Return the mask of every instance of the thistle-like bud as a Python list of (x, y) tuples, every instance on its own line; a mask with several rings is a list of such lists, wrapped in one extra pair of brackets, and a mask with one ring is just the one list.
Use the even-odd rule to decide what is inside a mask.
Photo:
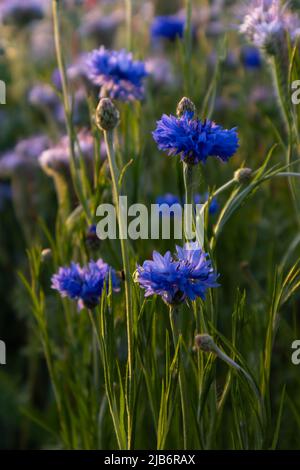
[(120, 114), (118, 110), (113, 103), (109, 98), (101, 98), (98, 104), (96, 111), (95, 120), (96, 124), (101, 130), (106, 131), (110, 131), (114, 129), (118, 125), (120, 118)]
[(241, 168), (234, 172), (234, 180), (237, 182), (242, 184), (247, 183), (249, 182), (252, 176), (253, 171), (249, 168)]
[(208, 352), (215, 352), (216, 348), (216, 346), (213, 339), (210, 335), (206, 334), (197, 334), (195, 338), (195, 344), (197, 348), (203, 351)]
[(176, 114), (178, 118), (182, 117), (185, 112), (187, 112), (195, 114), (196, 112), (196, 108), (194, 104), (189, 98), (185, 97), (183, 97), (177, 105)]

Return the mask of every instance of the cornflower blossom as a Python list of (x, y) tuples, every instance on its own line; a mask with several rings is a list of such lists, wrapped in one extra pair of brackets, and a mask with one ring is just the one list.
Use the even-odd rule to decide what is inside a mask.
[(101, 258), (96, 261), (91, 261), (86, 265), (82, 267), (77, 263), (73, 263), (69, 266), (59, 268), (58, 272), (52, 276), (52, 283), (51, 287), (59, 292), (62, 297), (66, 297), (77, 301), (79, 310), (85, 307), (91, 309), (95, 308), (99, 303), (105, 283), (107, 283), (107, 289), (111, 278), (112, 287), (113, 291), (118, 292), (120, 289), (120, 284), (115, 271), (106, 263)]
[(98, 49), (93, 51), (87, 55), (86, 64), (87, 76), (93, 84), (100, 87), (100, 97), (108, 96), (112, 99), (123, 101), (143, 100), (144, 96), (144, 89), (143, 80), (148, 75), (146, 70), (145, 63), (141, 61), (133, 60), (132, 54), (123, 49), (119, 51), (109, 51), (103, 46)]
[(161, 119), (157, 123), (156, 129), (152, 134), (154, 139), (157, 144), (159, 149), (165, 151), (171, 156), (180, 155), (182, 160), (191, 165), (195, 165), (202, 161), (204, 164), (209, 156), (215, 156), (225, 162), (235, 153), (238, 147), (238, 138), (236, 128), (227, 130), (220, 126), (209, 120), (201, 120), (194, 117), (194, 113), (190, 112), (186, 112), (180, 117), (163, 115)]
[(242, 48), (241, 53), (241, 59), (243, 66), (247, 69), (258, 69), (260, 68), (262, 64), (262, 60), (260, 52), (256, 47), (252, 46), (246, 46)]
[(159, 16), (155, 17), (152, 23), (151, 28), (151, 36), (153, 40), (164, 38), (162, 39), (167, 39), (173, 41), (177, 38), (182, 38), (184, 33), (185, 23), (185, 19), (177, 15), (167, 15), (165, 16)]

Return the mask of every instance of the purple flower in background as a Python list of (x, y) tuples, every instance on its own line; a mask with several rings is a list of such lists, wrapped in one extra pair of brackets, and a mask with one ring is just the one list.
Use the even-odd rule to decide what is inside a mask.
[[(157, 197), (155, 202), (159, 206), (158, 209), (158, 213), (162, 215), (163, 216), (173, 216), (177, 214), (181, 216), (181, 210), (182, 208), (180, 200), (177, 196), (170, 193), (166, 193), (165, 195), (159, 196)], [(172, 208), (172, 211), (169, 210), (169, 208)]]
[(60, 105), (60, 101), (57, 95), (51, 86), (47, 84), (41, 83), (42, 84), (37, 84), (33, 86), (30, 90), (28, 94), (28, 100), (30, 104), (36, 107), (44, 107), (48, 108), (53, 111), (57, 109)]
[(185, 112), (182, 117), (178, 118), (172, 115), (168, 116), (164, 114), (161, 119), (157, 123), (156, 129), (153, 133), (153, 137), (159, 149), (165, 151), (170, 155), (180, 155), (182, 160), (192, 165), (198, 164), (200, 162), (205, 163), (209, 156), (215, 156), (225, 162), (235, 153), (238, 147), (238, 136), (235, 128), (227, 130), (220, 126), (209, 120), (202, 121), (194, 117), (193, 113)]
[(93, 224), (89, 226), (87, 231), (85, 235), (85, 240), (86, 244), (89, 248), (93, 250), (99, 248), (101, 242), (97, 235), (96, 226), (96, 224)]
[(51, 80), (53, 84), (57, 90), (62, 91), (62, 81), (60, 72), (58, 68), (57, 68), (52, 72), (51, 79)]
[(37, 0), (3, 0), (0, 6), (0, 18), (5, 25), (25, 26), (35, 20), (39, 20), (43, 18), (45, 11), (44, 12), (45, 1)]
[(23, 165), (31, 165), (38, 166), (38, 159), (45, 149), (49, 148), (50, 143), (48, 137), (41, 135), (30, 137), (22, 140), (18, 142), (14, 149), (7, 152), (0, 158), (0, 176), (4, 177), (8, 177), (12, 176), (15, 170)]
[[(60, 171), (64, 171), (70, 167), (70, 153), (69, 140), (68, 136), (63, 136), (57, 144), (46, 150), (39, 156), (39, 163), (46, 173), (52, 174), (53, 172)], [(78, 142), (75, 146), (75, 155), (77, 159), (82, 155), (86, 163), (93, 163), (94, 153), (94, 140), (92, 134), (86, 130), (81, 130), (76, 137)]]
[(123, 20), (124, 14), (122, 9), (113, 11), (110, 15), (106, 15), (97, 7), (88, 12), (83, 18), (81, 25), (79, 29), (79, 34), (83, 37), (87, 37), (95, 40), (97, 44), (101, 44), (109, 47), (112, 45), (114, 37), (118, 27)]
[[(54, 90), (50, 85), (41, 83), (33, 86), (28, 94), (28, 100), (30, 104), (41, 111), (46, 113), (46, 118), (50, 114), (59, 124), (64, 125), (65, 123), (65, 118), (64, 109), (62, 104), (58, 96)], [(76, 106), (76, 99), (74, 104)]]
[(36, 160), (39, 156), (49, 145), (49, 141), (48, 137), (42, 135), (38, 135), (24, 139), (18, 142), (15, 148), (16, 153), (23, 156), (24, 158)]
[(185, 18), (180, 17), (176, 15), (169, 15), (165, 16), (159, 16), (155, 17), (152, 23), (151, 28), (151, 37), (154, 39), (158, 39), (162, 38), (174, 41), (177, 38), (182, 38), (184, 33), (185, 22)]
[(142, 265), (138, 265), (135, 275), (135, 280), (145, 291), (145, 297), (156, 295), (160, 295), (166, 304), (170, 305), (180, 303), (188, 299), (193, 301), (198, 297), (204, 299), (207, 288), (218, 287), (217, 281), (218, 275), (214, 270), (209, 259), (197, 243), (188, 243), (183, 248), (176, 246), (176, 253), (173, 257), (169, 251), (163, 256), (157, 252), (153, 251), (153, 259), (145, 261)]
[(91, 86), (91, 83), (88, 78), (87, 73), (86, 63), (88, 55), (87, 53), (81, 53), (72, 64), (67, 67), (67, 76), (71, 84), (82, 83)]
[(81, 276), (81, 269), (79, 264), (71, 263), (70, 267), (60, 267), (57, 274), (53, 275), (52, 280), (52, 288), (58, 290), (62, 297), (68, 297), (72, 299), (76, 299), (79, 297), (81, 290), (81, 283), (82, 285)]
[(4, 206), (6, 201), (10, 200), (12, 195), (11, 192), (11, 187), (9, 184), (5, 183), (0, 183), (0, 211), (2, 210)]
[(35, 24), (30, 33), (30, 54), (35, 63), (39, 64), (39, 66), (43, 65), (48, 66), (49, 63), (53, 63), (55, 56), (55, 50), (53, 32), (53, 28), (51, 22), (46, 21), (42, 21)]
[(144, 62), (133, 60), (133, 56), (125, 50), (115, 51), (110, 51), (102, 47), (99, 50), (95, 50), (88, 54), (86, 62), (87, 71), (87, 75), (91, 82), (100, 87), (100, 92), (101, 96), (107, 95), (111, 98), (123, 101), (141, 100), (144, 96), (144, 92), (143, 81), (147, 74)]
[(165, 194), (157, 197), (156, 200), (156, 204), (160, 205), (165, 204), (167, 204), (169, 207), (175, 204), (180, 204), (180, 198), (175, 195), (171, 193), (167, 193)]
[[(67, 66), (66, 71), (67, 77), (71, 85), (82, 84), (82, 83), (92, 85), (88, 77), (87, 61), (89, 57), (89, 53), (83, 53), (79, 54), (76, 58), (74, 62)], [(58, 90), (62, 90), (62, 81), (59, 69), (56, 68), (53, 72), (51, 78), (54, 85)]]
[(168, 60), (163, 57), (156, 56), (158, 57), (152, 57), (146, 60), (146, 69), (150, 77), (156, 85), (160, 86), (164, 86), (168, 87), (176, 85), (176, 80), (173, 69), (171, 64)]
[(57, 273), (52, 276), (52, 288), (58, 291), (62, 297), (69, 297), (70, 299), (77, 300), (79, 309), (86, 307), (91, 309), (96, 307), (99, 303), (105, 283), (109, 284), (110, 278), (112, 283), (112, 287), (115, 292), (120, 291), (120, 286), (119, 281), (114, 270), (106, 263), (102, 259), (98, 259), (98, 261), (91, 261), (86, 265), (82, 267), (76, 263), (71, 263), (71, 265), (67, 267), (60, 267)]

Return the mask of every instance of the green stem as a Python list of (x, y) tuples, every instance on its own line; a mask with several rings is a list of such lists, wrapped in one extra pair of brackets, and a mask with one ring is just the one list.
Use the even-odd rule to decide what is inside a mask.
[(185, 55), (184, 59), (185, 65), (184, 69), (185, 89), (185, 93), (188, 97), (190, 95), (192, 79), (191, 74), (192, 69), (191, 65), (192, 65), (191, 61), (192, 57), (192, 39), (193, 41), (192, 34), (193, 34), (192, 29), (192, 0), (185, 0), (186, 21), (185, 26), (184, 36), (185, 48)]
[(52, 9), (53, 21), (54, 39), (58, 68), (61, 78), (63, 102), (67, 130), (69, 141), (69, 148), (71, 159), (70, 163), (71, 173), (76, 193), (81, 204), (85, 211), (89, 223), (92, 220), (89, 208), (83, 193), (78, 175), (77, 168), (78, 164), (75, 151), (75, 144), (76, 138), (73, 123), (68, 90), (68, 84), (64, 60), (62, 51), (60, 30), (59, 23), (59, 14), (58, 10), (59, 0), (52, 0)]
[[(58, 6), (59, 0), (52, 0), (53, 25), (54, 33), (54, 40), (57, 59), (58, 67), (60, 73), (63, 95), (63, 100), (64, 108), (66, 115), (66, 117), (69, 118), (71, 113), (70, 108), (70, 104), (68, 94), (67, 78), (65, 68), (61, 46), (60, 30), (59, 25), (59, 19)], [(67, 120), (68, 125), (68, 119)]]
[(126, 23), (127, 43), (127, 47), (128, 51), (132, 51), (133, 44), (132, 43), (132, 17), (133, 11), (132, 4), (132, 0), (125, 0), (126, 14)]
[(127, 325), (128, 347), (128, 360), (129, 374), (131, 377), (133, 368), (132, 363), (132, 339), (133, 327), (132, 310), (131, 293), (130, 270), (130, 266), (127, 245), (125, 238), (126, 234), (126, 229), (122, 215), (122, 209), (119, 205), (119, 189), (118, 185), (119, 175), (119, 171), (116, 164), (115, 153), (113, 143), (113, 133), (105, 130), (104, 134), (112, 182), (114, 202), (117, 210), (119, 226), (121, 248), (124, 272), (125, 280), (125, 291), (126, 303)]
[[(187, 163), (183, 161), (183, 175), (185, 194), (185, 204), (188, 204), (192, 206), (192, 226), (193, 230), (195, 228), (194, 211), (194, 202), (193, 181), (193, 167)], [(189, 234), (187, 233), (186, 226), (185, 227), (185, 238), (187, 242), (190, 240)]]
[[(187, 416), (186, 403), (184, 391), (184, 379), (183, 372), (181, 366), (181, 358), (180, 356), (179, 371), (179, 384), (181, 404), (182, 415), (183, 431), (183, 442), (184, 450), (188, 449), (187, 448)], [(175, 326), (174, 317), (175, 310), (173, 306), (170, 306), (169, 311), (169, 315), (170, 323), (172, 334), (173, 341), (174, 351), (176, 351), (179, 340), (178, 334), (177, 334)]]
[[(119, 188), (118, 184), (119, 178), (119, 171), (117, 167), (113, 142), (113, 131), (104, 131), (104, 135), (108, 159), (112, 181), (113, 197), (118, 216), (119, 230), (123, 267), (125, 282), (126, 321), (127, 327), (128, 359), (129, 392), (130, 397), (132, 392), (131, 382), (133, 373), (133, 328), (132, 305), (131, 278), (129, 256), (127, 243), (125, 239), (126, 233), (126, 227), (123, 218), (122, 209), (119, 204)], [(128, 449), (131, 449), (132, 429), (132, 423), (130, 411), (128, 409)], [(129, 400), (130, 404), (133, 401)]]
[(125, 443), (121, 433), (120, 434), (119, 418), (114, 407), (115, 399), (111, 381), (111, 371), (107, 360), (107, 356), (105, 348), (105, 344), (102, 337), (100, 337), (96, 322), (95, 321), (93, 313), (89, 308), (88, 313), (93, 331), (94, 336), (96, 343), (98, 347), (100, 358), (102, 362), (104, 375), (104, 381), (106, 397), (108, 402), (110, 412), (118, 444), (119, 450), (125, 450)]

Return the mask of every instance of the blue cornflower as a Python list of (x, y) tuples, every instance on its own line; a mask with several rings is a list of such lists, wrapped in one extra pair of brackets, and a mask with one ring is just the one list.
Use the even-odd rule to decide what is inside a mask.
[(165, 195), (159, 196), (156, 199), (156, 204), (160, 205), (165, 204), (169, 205), (167, 206), (171, 206), (174, 204), (180, 204), (180, 198), (175, 195), (171, 193), (166, 193)]
[(171, 40), (175, 40), (177, 37), (182, 38), (184, 33), (185, 22), (185, 18), (180, 17), (176, 15), (168, 15), (166, 16), (159, 16), (155, 17), (152, 23), (151, 28), (151, 37), (154, 39), (162, 38)]
[(45, 13), (45, 9), (43, 3), (39, 0), (4, 0), (0, 6), (0, 18), (4, 24), (9, 25), (13, 24), (17, 26), (25, 26), (35, 20), (39, 20), (43, 18)]
[(141, 100), (144, 96), (143, 80), (147, 75), (146, 68), (144, 62), (133, 60), (132, 54), (123, 49), (119, 51), (109, 51), (103, 46), (98, 49), (93, 51), (87, 55), (86, 63), (87, 69), (87, 75), (91, 82), (100, 87), (101, 96), (108, 96), (113, 99), (117, 99), (123, 101)]
[(52, 288), (59, 291), (62, 297), (69, 297), (70, 299), (77, 300), (79, 309), (83, 308), (84, 306), (91, 309), (98, 305), (103, 290), (104, 284), (111, 276), (112, 286), (114, 291), (119, 291), (119, 282), (115, 271), (106, 263), (101, 258), (97, 261), (90, 261), (86, 266), (82, 267), (77, 263), (71, 263), (71, 265), (67, 267), (60, 267), (58, 273), (52, 276)]
[(180, 303), (188, 299), (193, 301), (198, 297), (205, 299), (206, 289), (216, 287), (220, 284), (217, 283), (218, 274), (213, 269), (210, 261), (200, 247), (197, 242), (186, 244), (183, 248), (176, 246), (176, 253), (173, 257), (169, 251), (163, 256), (157, 252), (153, 251), (153, 260), (148, 260), (144, 262), (142, 266), (138, 265), (135, 275), (135, 281), (139, 283), (140, 287), (145, 288), (145, 297), (156, 295), (160, 295), (166, 304), (170, 305)]
[(159, 149), (165, 151), (170, 155), (181, 155), (181, 159), (192, 165), (198, 164), (200, 162), (206, 162), (208, 156), (214, 156), (219, 158), (225, 162), (235, 153), (238, 147), (238, 136), (235, 128), (227, 130), (220, 126), (209, 120), (202, 121), (197, 118), (194, 118), (194, 114), (190, 112), (185, 112), (182, 116), (178, 118), (172, 115), (168, 116), (164, 114), (157, 124), (156, 130), (152, 133)]
[(77, 299), (80, 295), (82, 282), (81, 275), (81, 268), (79, 264), (75, 263), (71, 263), (70, 267), (60, 267), (58, 273), (52, 276), (52, 288), (58, 290), (62, 297), (68, 297), (72, 299)]
[(242, 48), (241, 55), (241, 59), (243, 64), (245, 68), (250, 69), (255, 69), (260, 68), (262, 64), (262, 60), (261, 55), (259, 49), (253, 46), (246, 46)]

